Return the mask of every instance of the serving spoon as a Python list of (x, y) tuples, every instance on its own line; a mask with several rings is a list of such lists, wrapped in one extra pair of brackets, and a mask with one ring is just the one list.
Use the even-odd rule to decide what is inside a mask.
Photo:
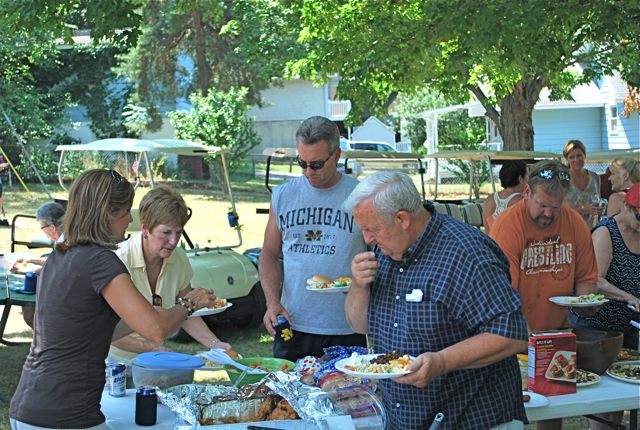
[(227, 355), (223, 349), (216, 348), (206, 352), (202, 354), (208, 359), (217, 363), (231, 365), (242, 371), (245, 371), (250, 374), (263, 374), (268, 373), (263, 370), (250, 367), (237, 362)]

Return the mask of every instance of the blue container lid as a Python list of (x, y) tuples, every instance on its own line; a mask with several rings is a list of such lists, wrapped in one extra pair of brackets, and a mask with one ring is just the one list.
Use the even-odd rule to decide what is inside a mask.
[(202, 367), (205, 362), (201, 358), (191, 355), (173, 352), (149, 352), (140, 354), (133, 359), (133, 364), (143, 367), (149, 368), (172, 369), (194, 369)]

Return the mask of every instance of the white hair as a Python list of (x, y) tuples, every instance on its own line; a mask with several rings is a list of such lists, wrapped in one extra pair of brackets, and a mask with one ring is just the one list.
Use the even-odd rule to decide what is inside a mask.
[(421, 196), (411, 178), (404, 173), (392, 171), (379, 171), (368, 176), (358, 184), (348, 197), (342, 206), (347, 210), (351, 211), (369, 197), (373, 197), (373, 206), (382, 218), (388, 220), (394, 217), (398, 211), (403, 210), (415, 215), (422, 207), (422, 201)]

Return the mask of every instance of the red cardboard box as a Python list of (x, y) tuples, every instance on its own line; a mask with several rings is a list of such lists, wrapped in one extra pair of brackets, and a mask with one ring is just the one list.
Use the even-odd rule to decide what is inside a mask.
[(576, 370), (577, 366), (576, 353), (576, 337), (574, 333), (563, 331), (535, 333), (529, 337), (528, 356), (528, 385), (530, 391), (547, 396), (576, 393)]

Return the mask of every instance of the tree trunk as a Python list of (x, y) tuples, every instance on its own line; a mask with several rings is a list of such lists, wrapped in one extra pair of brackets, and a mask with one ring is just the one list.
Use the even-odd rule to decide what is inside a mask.
[(503, 139), (503, 150), (522, 150), (533, 151), (534, 131), (532, 121), (532, 115), (533, 109), (539, 98), (539, 94), (544, 86), (545, 79), (538, 78), (530, 82), (521, 82), (515, 86), (510, 95), (504, 98), (501, 104), (499, 130)]
[(203, 27), (202, 29), (201, 12), (197, 10), (192, 12), (193, 23), (195, 35), (196, 67), (196, 86), (203, 96), (207, 96), (211, 79), (211, 71), (207, 62), (206, 53), (205, 37)]

